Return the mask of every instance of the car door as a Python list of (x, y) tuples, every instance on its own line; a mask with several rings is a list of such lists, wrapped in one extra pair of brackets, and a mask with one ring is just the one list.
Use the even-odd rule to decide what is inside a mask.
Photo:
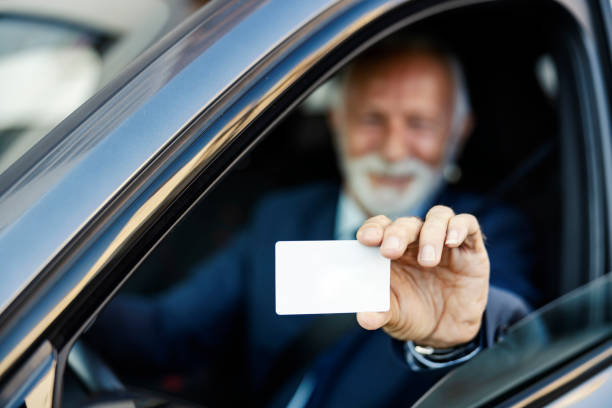
[(278, 0), (266, 2), (213, 2), (138, 59), (131, 67), (45, 137), (15, 164), (0, 185), (1, 207), (5, 214), (0, 239), (0, 257), (6, 260), (4, 273), (14, 278), (3, 287), (0, 302), (0, 376), (3, 391), (0, 403), (18, 407), (30, 393), (44, 386), (55, 407), (61, 403), (61, 379), (71, 345), (137, 265), (199, 199), (206, 195), (227, 170), (293, 107), (346, 60), (385, 35), (420, 18), (463, 4), (442, 2), (326, 1), (291, 3)]

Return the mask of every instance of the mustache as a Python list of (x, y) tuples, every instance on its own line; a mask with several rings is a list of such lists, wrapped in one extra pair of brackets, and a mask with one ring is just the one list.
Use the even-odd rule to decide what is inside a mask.
[(421, 160), (420, 159), (412, 158), (396, 162), (389, 162), (380, 157), (378, 154), (371, 154), (363, 157), (351, 159), (349, 164), (353, 169), (378, 174), (376, 175), (395, 177), (412, 177), (433, 172), (435, 169)]

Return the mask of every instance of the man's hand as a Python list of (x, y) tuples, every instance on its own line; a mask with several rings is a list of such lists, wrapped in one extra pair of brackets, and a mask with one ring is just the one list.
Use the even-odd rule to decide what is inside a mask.
[(435, 206), (428, 211), (425, 222), (415, 217), (398, 219), (393, 221), (382, 215), (368, 219), (357, 232), (357, 239), (363, 244), (369, 246), (380, 246), (380, 253), (391, 260), (391, 287), (390, 310), (386, 312), (359, 312), (356, 319), (363, 328), (371, 330), (382, 328), (394, 338), (436, 348), (445, 348), (470, 341), (479, 331), (488, 293), (490, 264), (479, 225), (475, 217), (469, 214), (455, 215), (452, 209), (442, 206)]

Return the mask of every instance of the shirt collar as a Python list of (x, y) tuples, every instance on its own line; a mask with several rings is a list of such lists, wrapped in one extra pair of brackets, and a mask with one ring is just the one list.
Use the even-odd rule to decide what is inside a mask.
[(339, 240), (354, 240), (356, 231), (363, 223), (367, 218), (367, 216), (352, 197), (346, 193), (341, 188), (338, 201), (334, 234), (334, 239)]

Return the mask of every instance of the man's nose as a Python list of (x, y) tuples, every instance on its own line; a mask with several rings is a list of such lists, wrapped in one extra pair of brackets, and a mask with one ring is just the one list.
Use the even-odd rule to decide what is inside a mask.
[(406, 135), (406, 128), (400, 124), (394, 124), (389, 126), (388, 131), (382, 144), (380, 153), (387, 161), (392, 162), (400, 161), (410, 156), (411, 150)]

